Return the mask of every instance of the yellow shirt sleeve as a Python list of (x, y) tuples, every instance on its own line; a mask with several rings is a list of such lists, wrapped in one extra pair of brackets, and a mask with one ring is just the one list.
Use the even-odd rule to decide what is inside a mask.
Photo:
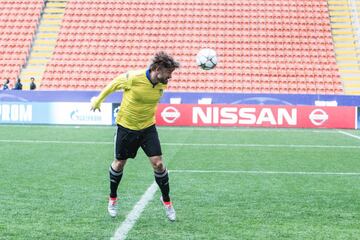
[(110, 94), (118, 90), (124, 89), (125, 90), (129, 90), (131, 87), (131, 81), (128, 73), (123, 74), (118, 76), (109, 83), (100, 93), (92, 102), (92, 107), (95, 109), (100, 108), (100, 106), (104, 99)]

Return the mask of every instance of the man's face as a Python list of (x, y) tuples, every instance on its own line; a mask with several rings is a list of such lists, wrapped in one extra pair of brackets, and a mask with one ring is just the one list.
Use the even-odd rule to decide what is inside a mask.
[(167, 84), (169, 79), (171, 78), (172, 72), (176, 69), (171, 69), (159, 67), (159, 68), (156, 69), (154, 73), (154, 77), (156, 81), (161, 83), (163, 84)]

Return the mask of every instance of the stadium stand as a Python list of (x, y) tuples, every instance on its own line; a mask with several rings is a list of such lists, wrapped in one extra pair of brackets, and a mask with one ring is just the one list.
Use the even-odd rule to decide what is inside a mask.
[(357, 41), (356, 36), (360, 36), (360, 23), (355, 19), (359, 19), (360, 17), (356, 15), (360, 10), (360, 1), (334, 0), (329, 0), (328, 2), (329, 6), (331, 25), (336, 57), (341, 79), (343, 83), (344, 89), (346, 94), (360, 94), (360, 41)]
[(41, 12), (44, 4), (43, 0), (2, 0), (0, 7), (0, 42), (1, 46), (0, 53), (0, 74), (2, 79), (10, 79), (11, 83), (13, 83), (20, 73), (22, 66), (26, 64), (27, 58), (29, 54), (34, 35), (36, 30)]
[[(42, 82), (42, 89), (100, 89), (119, 73), (132, 69), (146, 67), (146, 62), (156, 51), (164, 50), (172, 54), (182, 63), (182, 67), (173, 77), (169, 89), (176, 91), (257, 92), (270, 93), (298, 93), (339, 94), (343, 93), (342, 84), (336, 62), (330, 24), (329, 12), (326, 0), (310, 0), (306, 1), (290, 0), (284, 1), (274, 0), (244, 1), (226, 0), (213, 1), (163, 0), (148, 1), (144, 0), (125, 1), (105, 0), (82, 1), (78, 0), (69, 0), (67, 4), (53, 57), (47, 66)], [(195, 56), (200, 48), (214, 48), (219, 56), (219, 63), (215, 70), (206, 71), (199, 69), (195, 63)]]

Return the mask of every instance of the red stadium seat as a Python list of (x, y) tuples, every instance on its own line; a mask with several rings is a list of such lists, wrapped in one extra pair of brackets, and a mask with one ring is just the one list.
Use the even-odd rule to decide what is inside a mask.
[[(254, 1), (247, 0), (241, 1), (220, 0), (215, 2), (200, 0), (195, 2), (186, 0), (174, 1), (158, 1), (152, 2), (137, 0), (128, 2), (109, 0), (96, 0), (87, 2), (76, 0), (69, 0), (62, 24), (56, 49), (43, 79), (44, 83), (53, 81), (53, 76), (62, 71), (70, 78), (71, 84), (65, 87), (61, 81), (60, 86), (69, 89), (99, 89), (119, 73), (135, 68), (145, 68), (148, 60), (156, 51), (164, 50), (174, 55), (182, 64), (182, 68), (175, 74), (169, 87), (172, 91), (215, 91), (293, 93), (333, 92), (337, 94), (342, 92), (340, 81), (333, 50), (330, 25), (326, 0), (308, 1), (289, 0), (285, 1), (266, 0)], [(214, 70), (204, 71), (196, 67), (194, 58), (198, 50), (205, 47), (215, 49), (219, 56), (219, 64)], [(72, 81), (80, 72), (89, 74), (95, 78), (89, 80)], [(330, 80), (332, 84), (325, 84), (325, 78)], [(216, 82), (222, 82), (221, 86), (217, 86)], [(54, 86), (49, 83), (44, 86)]]
[(19, 76), (21, 67), (25, 64), (36, 29), (40, 16), (41, 10), (44, 4), (44, 0), (34, 0), (22, 1), (16, 0), (14, 1), (1, 1), (0, 10), (0, 40), (2, 48), (0, 50), (0, 68), (2, 73), (0, 77), (4, 78), (15, 79)]

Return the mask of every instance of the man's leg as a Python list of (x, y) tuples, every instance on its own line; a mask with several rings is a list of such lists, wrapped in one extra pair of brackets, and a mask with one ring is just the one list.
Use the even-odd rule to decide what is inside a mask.
[(170, 200), (169, 192), (170, 194), (169, 179), (168, 172), (162, 160), (162, 156), (152, 156), (154, 157), (149, 157), (151, 163), (154, 170), (155, 180), (157, 183), (160, 189), (162, 194), (161, 201), (163, 204), (165, 208), (166, 214), (169, 220), (174, 221), (175, 221), (176, 217), (176, 213)]
[(123, 170), (127, 160), (114, 160), (110, 166), (109, 168), (110, 184), (110, 194), (108, 206), (108, 211), (111, 216), (114, 217), (117, 215), (117, 190), (123, 174)]
[(169, 180), (168, 173), (166, 167), (165, 167), (161, 156), (154, 156), (149, 158), (151, 163), (154, 170), (155, 181), (156, 181), (161, 191), (164, 202), (170, 202), (169, 191), (170, 193)]
[(123, 170), (127, 160), (114, 160), (110, 166), (109, 168), (110, 184), (110, 197), (112, 198), (116, 198), (117, 196), (117, 190), (120, 182), (123, 175)]
[(117, 190), (123, 174), (123, 170), (128, 158), (135, 158), (140, 145), (139, 131), (134, 131), (121, 126), (122, 125), (117, 125), (116, 132), (114, 139), (114, 160), (111, 165), (109, 169), (110, 181), (110, 195), (108, 208), (109, 214), (113, 217), (117, 215)]
[(174, 221), (176, 217), (176, 213), (170, 200), (169, 193), (170, 192), (168, 171), (164, 165), (162, 158), (162, 154), (160, 142), (157, 131), (155, 125), (148, 127), (143, 133), (143, 136), (141, 146), (144, 151), (149, 158), (151, 164), (154, 170), (155, 180), (159, 187), (161, 191), (162, 195), (161, 200), (165, 208), (166, 214), (169, 220)]

